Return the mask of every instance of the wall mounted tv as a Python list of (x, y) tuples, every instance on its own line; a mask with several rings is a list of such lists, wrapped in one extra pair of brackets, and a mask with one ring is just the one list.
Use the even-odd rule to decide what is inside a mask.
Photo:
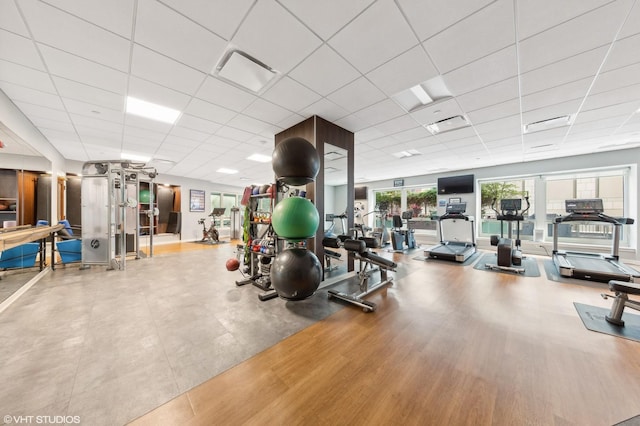
[(474, 174), (464, 175), (438, 178), (437, 185), (438, 190), (438, 194), (457, 194), (474, 193)]
[(367, 198), (367, 189), (369, 189), (366, 186), (362, 187), (355, 187), (354, 190), (355, 195), (354, 199), (357, 200), (366, 200)]

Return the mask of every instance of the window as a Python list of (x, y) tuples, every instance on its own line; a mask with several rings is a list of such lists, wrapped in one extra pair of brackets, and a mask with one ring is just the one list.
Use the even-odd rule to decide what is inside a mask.
[(221, 207), (225, 208), (224, 214), (219, 218), (220, 222), (216, 222), (222, 227), (229, 227), (231, 220), (231, 208), (239, 206), (239, 200), (237, 194), (218, 193), (210, 193), (211, 211), (215, 208), (219, 208)]
[[(500, 209), (500, 200), (511, 198), (518, 198), (522, 199), (522, 210), (528, 209), (524, 197), (529, 196), (529, 208), (524, 215), (524, 220), (519, 224), (520, 228), (520, 238), (523, 240), (533, 240), (535, 226), (534, 222), (535, 218), (535, 179), (532, 177), (519, 179), (480, 181), (481, 197), (481, 207), (480, 236), (501, 235), (500, 221), (496, 219), (497, 214), (493, 207), (499, 211)], [(509, 224), (503, 221), (502, 228), (502, 232), (504, 236), (508, 235)], [(512, 221), (513, 233), (515, 237), (516, 232), (516, 223)]]
[[(623, 217), (625, 213), (625, 182), (627, 171), (623, 170), (613, 170), (581, 175), (569, 175), (548, 177), (546, 183), (547, 237), (553, 237), (553, 223), (556, 217), (566, 215), (565, 200), (570, 199), (588, 199), (595, 198), (602, 199), (606, 216)], [(558, 224), (558, 238), (559, 242), (598, 244), (610, 244), (613, 237), (613, 225), (596, 222), (573, 222)], [(623, 225), (621, 236), (621, 246), (628, 246), (628, 236)]]

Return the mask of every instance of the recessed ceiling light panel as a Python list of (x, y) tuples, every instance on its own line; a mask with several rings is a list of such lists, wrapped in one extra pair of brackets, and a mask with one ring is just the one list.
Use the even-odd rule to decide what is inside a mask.
[(217, 170), (215, 170), (219, 173), (230, 174), (234, 174), (238, 173), (238, 170), (226, 168), (220, 168)]
[(272, 161), (272, 157), (267, 155), (254, 153), (256, 154), (254, 154), (250, 155), (247, 159), (253, 161), (264, 163), (270, 162)]
[(167, 123), (174, 124), (177, 119), (180, 115), (180, 111), (167, 107), (149, 102), (136, 98), (128, 96), (126, 104), (126, 112), (130, 114), (141, 116), (149, 119)]
[(434, 135), (446, 132), (460, 129), (469, 126), (470, 124), (464, 116), (460, 115), (456, 115), (442, 120), (437, 121), (424, 127)]

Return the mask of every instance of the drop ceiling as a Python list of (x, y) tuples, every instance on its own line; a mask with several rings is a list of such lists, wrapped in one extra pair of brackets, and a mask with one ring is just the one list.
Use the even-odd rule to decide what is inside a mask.
[[(316, 114), (355, 133), (355, 177), (360, 182), (575, 155), (640, 145), (640, 0), (534, 0), (462, 1), (454, 7), (447, 0), (335, 0), (321, 1), (280, 0), (190, 1), (178, 0), (3, 0), (0, 4), (0, 88), (66, 159), (82, 161), (119, 158), (122, 152), (149, 156), (161, 175), (175, 175), (239, 186), (273, 180), (270, 164), (246, 160), (252, 154), (271, 155), (275, 133)], [(243, 52), (276, 72), (268, 86), (254, 93), (217, 76), (216, 67), (231, 48)], [(435, 78), (440, 78), (452, 96), (409, 112), (393, 96)], [(161, 123), (124, 113), (127, 95), (182, 111), (176, 124)], [(434, 135), (427, 130), (427, 125), (460, 114), (470, 126)], [(571, 115), (570, 125), (533, 133), (522, 132), (525, 124)], [(232, 175), (215, 172), (222, 167), (237, 169)], [(418, 152), (422, 155), (396, 157), (397, 152)]]

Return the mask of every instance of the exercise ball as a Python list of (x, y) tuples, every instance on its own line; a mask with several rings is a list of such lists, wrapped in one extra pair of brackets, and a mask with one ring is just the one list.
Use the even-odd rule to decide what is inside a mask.
[(322, 275), (322, 267), (319, 261), (313, 252), (303, 248), (291, 248), (279, 253), (271, 265), (270, 273), (271, 283), (280, 298), (291, 300), (301, 300), (310, 297), (317, 289), (321, 281)]
[(260, 191), (260, 187), (258, 186), (253, 186), (252, 189), (252, 195), (259, 195)]
[(287, 184), (297, 186), (306, 184), (313, 181), (316, 177), (318, 173), (320, 165), (320, 158), (314, 146), (304, 138), (296, 137), (291, 137), (279, 143), (275, 148), (272, 155), (272, 168), (277, 177)]
[(150, 201), (150, 191), (145, 189), (139, 191), (139, 202), (142, 203), (149, 203)]
[(229, 271), (235, 271), (239, 269), (240, 263), (237, 258), (231, 258), (226, 261), (226, 269)]
[(277, 235), (283, 238), (291, 240), (300, 240), (314, 236), (319, 225), (319, 215), (317, 209), (308, 199), (297, 197), (288, 197), (277, 203), (273, 210), (271, 219), (273, 228)]

